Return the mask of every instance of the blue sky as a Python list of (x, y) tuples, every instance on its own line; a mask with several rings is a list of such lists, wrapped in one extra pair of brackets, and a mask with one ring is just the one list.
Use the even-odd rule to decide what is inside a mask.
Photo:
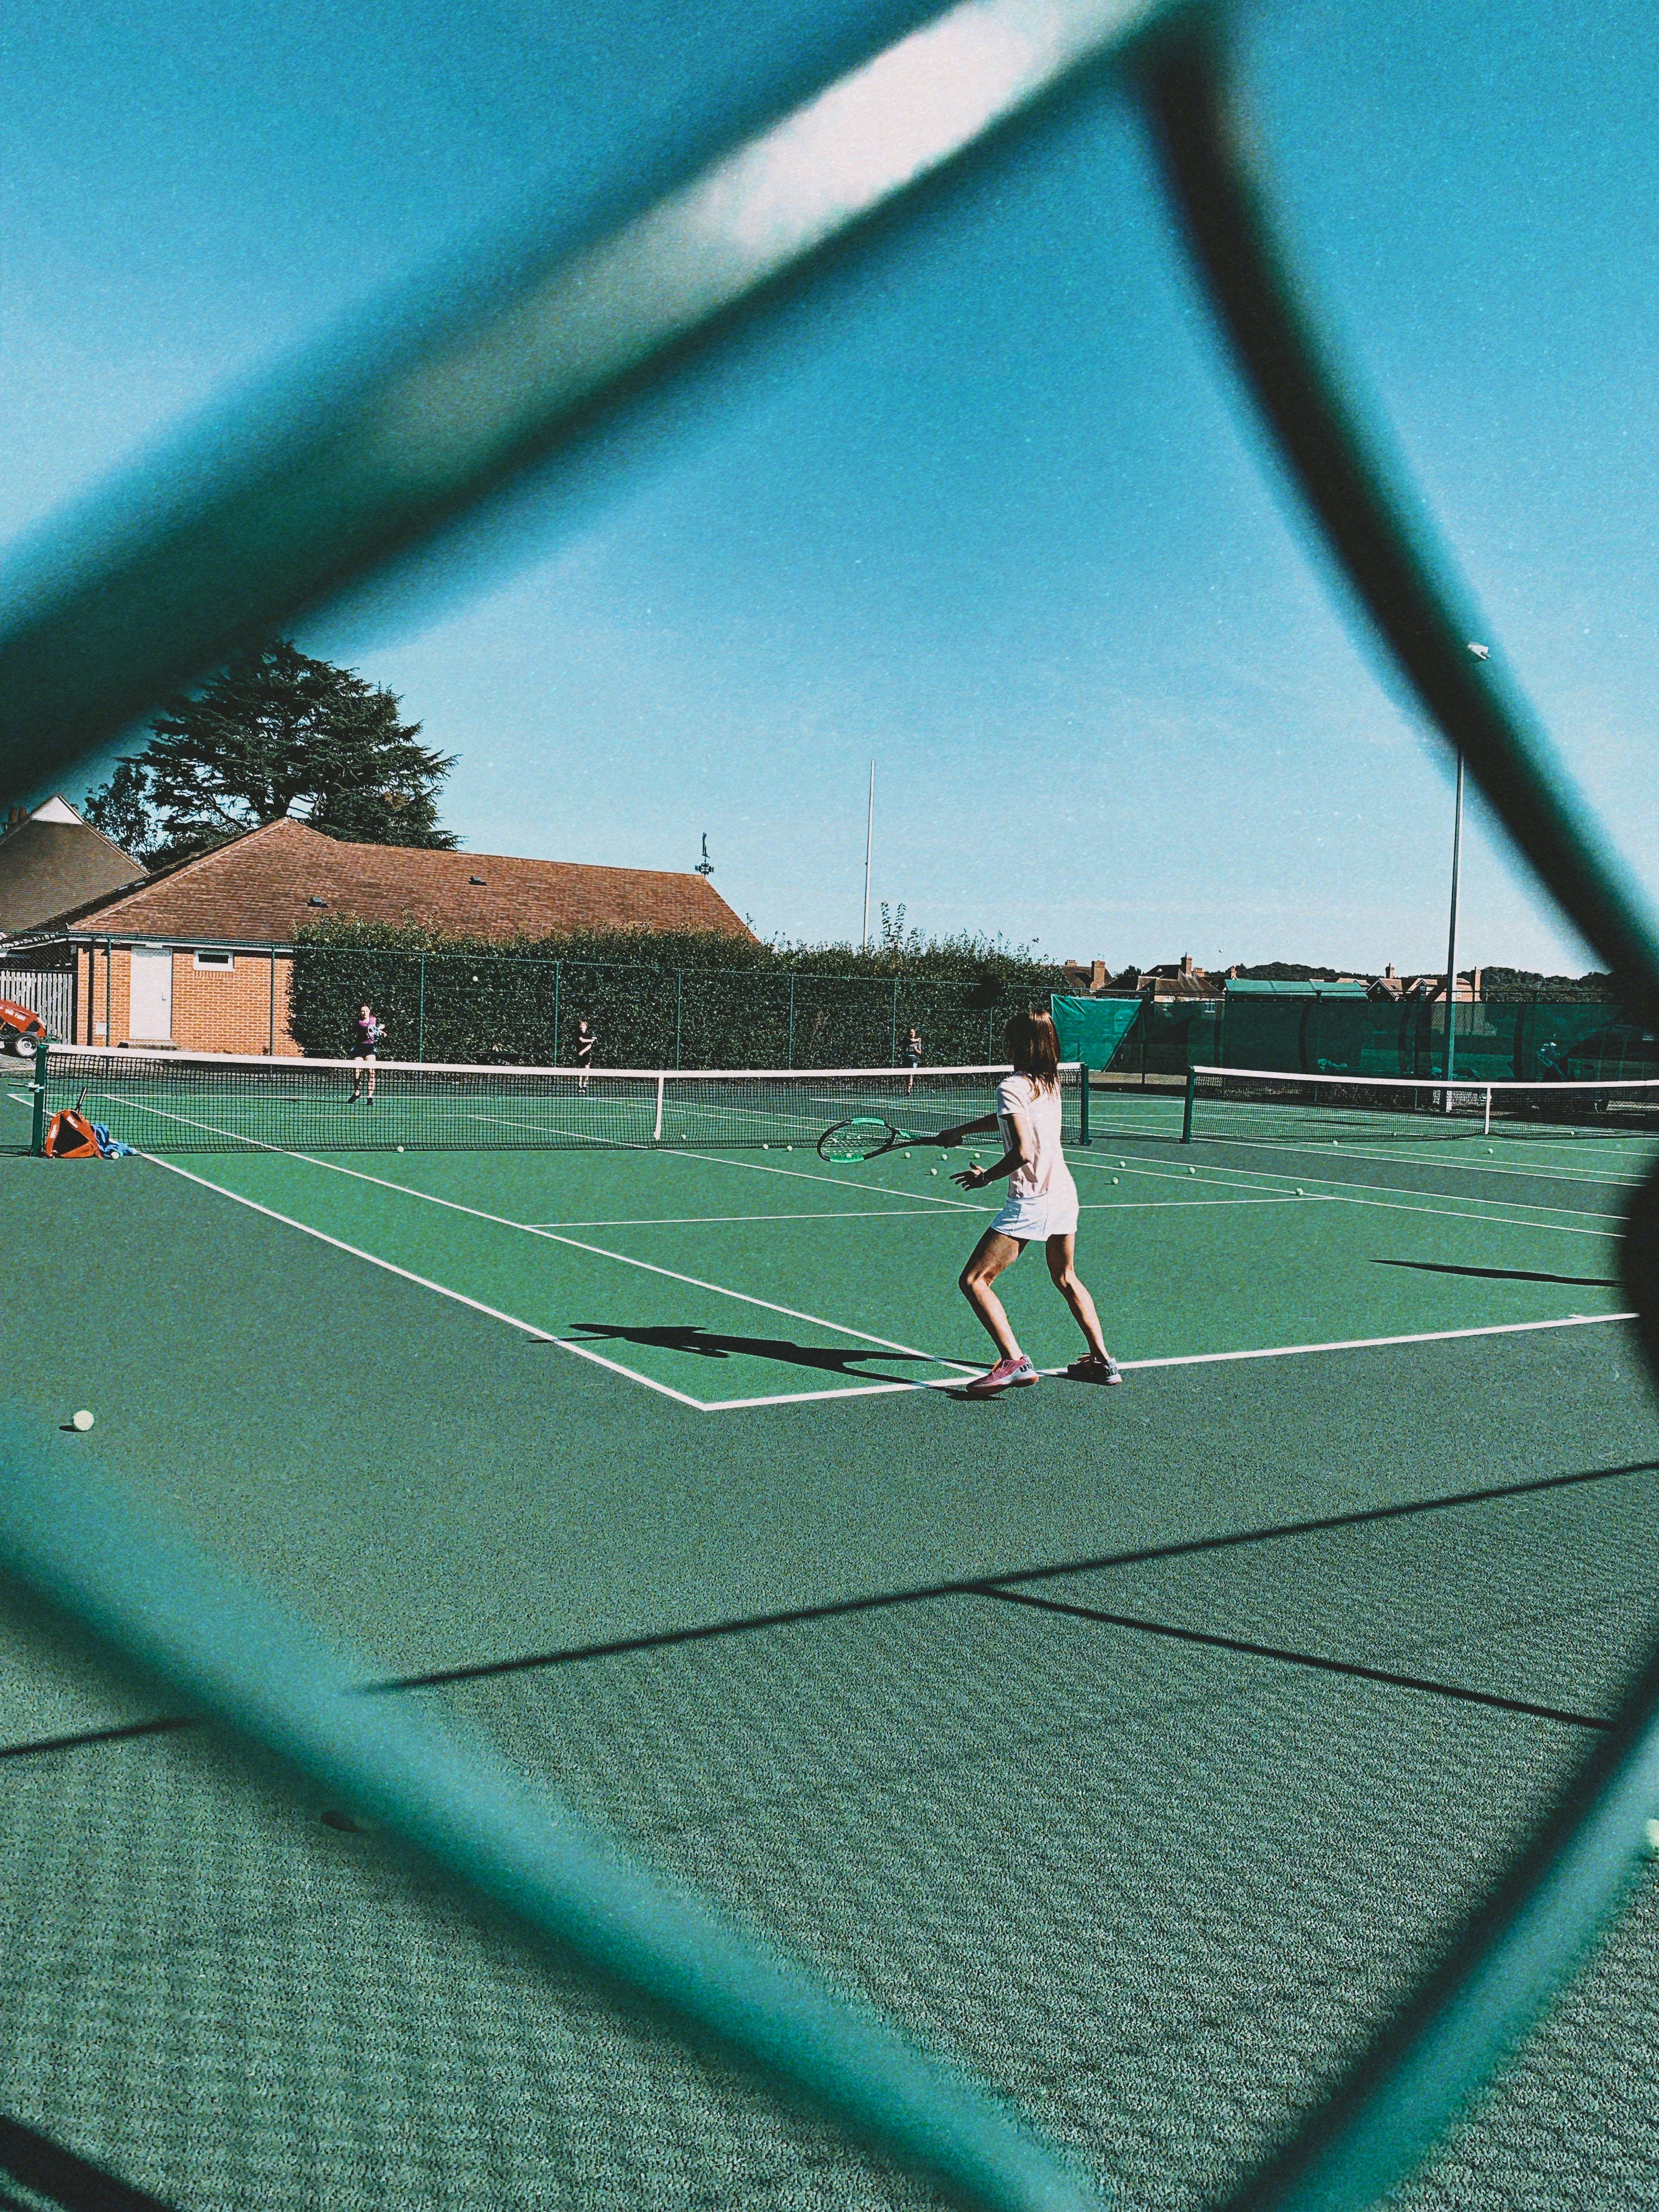
[[(707, 830), (719, 890), (764, 933), (814, 939), (858, 933), (867, 762), (878, 762), (875, 891), (929, 931), (979, 930), (1115, 964), (1176, 957), (1433, 966), (1443, 958), (1450, 770), (1353, 632), (1243, 408), (1170, 230), (1133, 106), (1096, 98), (928, 208), (572, 485), (532, 487), (404, 580), (309, 625), (301, 641), (390, 686), (458, 764), (445, 812), (473, 850), (684, 868)], [(70, 15), (13, 16), (1, 55), (0, 540), (18, 540), (166, 433), (468, 241), (607, 190), (767, 98), (769, 87), (901, 6), (528, 4), (502, 0), (135, 5), (88, 0)], [(1651, 382), (1659, 322), (1659, 33), (1650, 7), (1503, 0), (1459, 11), (1290, 0), (1247, 12), (1247, 70), (1291, 229), (1339, 331), (1471, 580), (1491, 641), (1534, 697), (1567, 763), (1651, 889), (1659, 875), (1659, 796), (1650, 766), (1659, 679), (1659, 447)], [(1475, 809), (1465, 854), (1464, 959), (1578, 968), (1588, 959), (1506, 857)]]

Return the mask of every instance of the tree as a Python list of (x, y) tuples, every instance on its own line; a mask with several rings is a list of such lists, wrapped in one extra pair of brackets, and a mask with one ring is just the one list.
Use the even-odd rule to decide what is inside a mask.
[(454, 849), (459, 840), (438, 824), (436, 793), (454, 761), (418, 744), (421, 726), (401, 724), (398, 696), (372, 686), (353, 672), (307, 657), (287, 641), (239, 653), (196, 695), (173, 699), (152, 723), (153, 738), (144, 753), (120, 760), (109, 782), (87, 796), (87, 818), (151, 866), (177, 860), (290, 814), (343, 841)]
[(108, 784), (88, 794), (82, 806), (86, 819), (133, 858), (149, 867), (156, 865), (157, 825), (148, 799), (148, 778), (142, 758), (121, 758)]

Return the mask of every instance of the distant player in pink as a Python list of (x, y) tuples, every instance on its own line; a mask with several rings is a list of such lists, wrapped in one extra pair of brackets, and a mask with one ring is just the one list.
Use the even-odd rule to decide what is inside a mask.
[(354, 1034), (353, 1068), (354, 1072), (353, 1085), (348, 1103), (356, 1103), (362, 1094), (365, 1073), (367, 1077), (367, 1099), (372, 1104), (375, 1096), (378, 1049), (383, 1033), (383, 1025), (368, 1004), (361, 1006)]
[(1038, 1382), (1039, 1372), (1020, 1348), (994, 1285), (1030, 1241), (1043, 1241), (1050, 1276), (1070, 1308), (1090, 1349), (1065, 1371), (1074, 1379), (1110, 1386), (1122, 1381), (1121, 1370), (1105, 1347), (1093, 1299), (1074, 1269), (1074, 1246), (1080, 1201), (1062, 1150), (1058, 1039), (1049, 1014), (1034, 1012), (1013, 1016), (1005, 1030), (1005, 1048), (1015, 1071), (998, 1085), (995, 1114), (941, 1133), (939, 1141), (949, 1146), (974, 1133), (998, 1132), (1005, 1155), (988, 1168), (971, 1167), (953, 1176), (962, 1188), (975, 1191), (1006, 1175), (1009, 1184), (1007, 1200), (981, 1238), (958, 1278), (961, 1289), (998, 1349), (999, 1359), (984, 1375), (966, 1386), (969, 1395), (987, 1395)]

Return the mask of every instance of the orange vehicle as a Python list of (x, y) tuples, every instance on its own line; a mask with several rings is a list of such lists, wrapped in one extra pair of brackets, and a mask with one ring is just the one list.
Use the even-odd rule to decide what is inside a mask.
[(25, 1056), (32, 1055), (38, 1043), (46, 1038), (47, 1033), (44, 1022), (32, 1010), (18, 1002), (0, 998), (0, 1048)]

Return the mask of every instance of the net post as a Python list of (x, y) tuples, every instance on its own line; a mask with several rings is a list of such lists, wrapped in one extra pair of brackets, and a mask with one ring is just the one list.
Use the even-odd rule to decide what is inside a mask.
[(1187, 1078), (1182, 1137), (1181, 1140), (1184, 1145), (1191, 1142), (1198, 1070), (1195, 1066), (1189, 1066)]
[(1090, 1128), (1090, 1069), (1087, 1061), (1079, 1061), (1080, 1095), (1079, 1106), (1079, 1145), (1083, 1147), (1090, 1147), (1091, 1141)]
[(419, 957), (417, 994), (417, 1036), (416, 1057), (417, 1063), (424, 1060), (424, 1031), (427, 963), (426, 954), (423, 951)]
[(655, 1116), (652, 1140), (653, 1144), (660, 1144), (662, 1138), (666, 1074), (659, 1071), (656, 1079)]
[(35, 1157), (44, 1157), (46, 1152), (47, 1086), (50, 1042), (43, 1037), (37, 1042), (35, 1049), (31, 1151)]

